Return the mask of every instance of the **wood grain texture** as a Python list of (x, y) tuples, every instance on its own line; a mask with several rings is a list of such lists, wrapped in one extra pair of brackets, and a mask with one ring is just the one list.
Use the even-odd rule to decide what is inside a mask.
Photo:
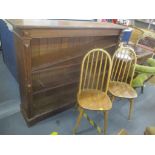
[(22, 107), (25, 111), (27, 113), (27, 117), (29, 118), (33, 117), (32, 111), (32, 103), (31, 96), (32, 98), (31, 92), (32, 94), (31, 85), (31, 75), (30, 77), (31, 72), (29, 71), (30, 69), (29, 67), (31, 58), (29, 54), (30, 47), (28, 47), (26, 48), (24, 43), (19, 37), (15, 36), (16, 55), (17, 59), (17, 66), (19, 82), (20, 93), (22, 105)]
[(117, 82), (119, 81), (115, 82), (117, 81), (113, 81), (111, 82), (110, 82), (109, 86), (109, 90), (112, 95), (123, 98), (135, 98), (137, 97), (137, 93), (129, 84), (122, 82)]
[(123, 29), (124, 28), (113, 25), (109, 27), (103, 24), (97, 27), (92, 25), (91, 29), (87, 24), (83, 27), (77, 28), (77, 23), (73, 23), (76, 25), (71, 28), (71, 26), (64, 25), (64, 27), (60, 26), (56, 27), (40, 25), (36, 23), (33, 25), (26, 24), (21, 26), (16, 20), (11, 20), (14, 30), (16, 45), (16, 54), (18, 62), (18, 68), (19, 80), (21, 99), (21, 110), (28, 125), (31, 125), (38, 121), (64, 110), (74, 105), (76, 101), (76, 96), (78, 89), (79, 78), (80, 72), (80, 68), (83, 56), (90, 50), (94, 48), (103, 48), (111, 54), (115, 51), (117, 46), (120, 34)]
[(114, 54), (112, 59), (113, 63), (111, 78), (111, 80), (109, 86), (109, 91), (113, 96), (112, 100), (114, 100), (115, 97), (126, 98), (124, 99), (129, 99), (130, 103), (129, 113), (128, 118), (130, 121), (133, 108), (133, 103), (134, 105), (133, 99), (137, 97), (137, 93), (131, 86), (135, 70), (135, 65), (137, 61), (136, 53), (135, 52), (132, 48), (128, 47), (124, 47), (123, 44), (121, 44)]
[(127, 27), (119, 25), (111, 23), (104, 22), (106, 23), (99, 22), (95, 22), (77, 21), (61, 20), (48, 20), (32, 19), (8, 19), (10, 20), (5, 20), (15, 27), (22, 28), (22, 29), (31, 28), (29, 29), (36, 28), (34, 29), (43, 28), (64, 28), (69, 29), (73, 28), (75, 29), (83, 28), (90, 29), (88, 28), (100, 29), (98, 28), (107, 29), (124, 29)]
[(112, 103), (108, 95), (107, 94), (110, 77), (111, 72), (112, 64), (111, 58), (108, 52), (102, 49), (96, 48), (92, 50), (91, 50), (87, 53), (85, 55), (82, 61), (80, 77), (79, 88), (77, 96), (77, 100), (81, 110), (76, 122), (76, 125), (74, 129), (75, 134), (76, 130), (80, 123), (80, 121), (82, 117), (82, 112), (84, 109), (91, 110), (95, 111), (95, 110), (99, 111), (103, 111), (104, 115), (104, 133), (105, 135), (107, 130), (108, 124), (108, 112), (112, 107)]
[(78, 96), (78, 102), (81, 107), (85, 109), (92, 110), (97, 110), (101, 111), (106, 110), (110, 110), (112, 108), (112, 104), (110, 99), (108, 95), (105, 93), (101, 91), (93, 90), (84, 90), (86, 91), (82, 91)]
[(112, 65), (111, 58), (107, 51), (100, 49), (97, 48), (90, 51), (85, 55), (82, 61), (80, 77), (79, 88), (77, 96), (77, 99), (80, 106), (85, 109), (94, 110), (109, 110), (112, 108), (112, 104), (109, 97), (108, 97), (107, 93), (110, 77), (111, 69)]

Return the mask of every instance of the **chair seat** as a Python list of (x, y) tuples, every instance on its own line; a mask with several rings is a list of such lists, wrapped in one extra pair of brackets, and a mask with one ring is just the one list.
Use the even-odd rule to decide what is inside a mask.
[(109, 92), (113, 95), (117, 97), (128, 98), (135, 98), (137, 97), (137, 93), (129, 84), (122, 82), (115, 81), (111, 81), (109, 85)]
[(85, 109), (92, 110), (110, 110), (112, 108), (112, 104), (110, 99), (108, 95), (101, 91), (95, 90), (84, 90), (79, 94), (78, 95), (78, 102), (81, 107)]

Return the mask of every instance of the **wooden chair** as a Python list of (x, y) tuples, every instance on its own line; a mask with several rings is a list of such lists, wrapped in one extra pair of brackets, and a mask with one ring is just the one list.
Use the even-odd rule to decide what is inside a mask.
[(147, 59), (148, 58), (152, 57), (154, 53), (153, 54), (154, 50), (155, 49), (148, 47), (153, 44), (153, 40), (151, 39), (146, 38), (146, 36), (144, 39), (145, 33), (144, 35), (144, 31), (139, 28), (135, 27), (132, 27), (133, 30), (129, 41), (128, 46), (129, 47), (133, 48), (137, 56), (137, 60), (138, 58), (137, 63), (139, 64), (143, 64)]
[(90, 51), (84, 56), (82, 63), (80, 79), (79, 90), (77, 95), (77, 99), (79, 107), (80, 112), (76, 122), (75, 129), (74, 127), (73, 133), (75, 134), (77, 129), (79, 125), (84, 112), (84, 110), (101, 111), (105, 112), (104, 113), (104, 134), (106, 134), (107, 128), (108, 115), (108, 111), (112, 108), (112, 103), (108, 95), (107, 94), (109, 83), (112, 65), (110, 56), (105, 50), (101, 49), (94, 49)]
[(128, 44), (132, 43), (131, 44), (137, 45), (140, 39), (144, 38), (143, 37), (144, 32), (140, 29), (136, 27), (132, 27), (133, 29), (132, 34), (131, 32), (131, 36), (129, 41), (130, 43)]
[(137, 97), (137, 93), (131, 86), (131, 85), (133, 78), (135, 69), (136, 59), (137, 61), (135, 52), (131, 48), (127, 47), (120, 46), (120, 47), (114, 54), (112, 60), (113, 63), (111, 75), (111, 80), (109, 86), (109, 91), (112, 95), (112, 103), (115, 97), (125, 98), (130, 100), (130, 107), (128, 119), (131, 119), (131, 113), (133, 109), (133, 99)]

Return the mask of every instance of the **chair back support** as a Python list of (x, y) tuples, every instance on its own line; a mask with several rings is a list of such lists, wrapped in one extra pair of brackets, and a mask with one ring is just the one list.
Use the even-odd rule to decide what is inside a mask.
[(136, 46), (141, 38), (142, 39), (144, 33), (141, 29), (134, 27), (132, 32), (131, 35), (130, 40), (129, 41), (135, 44)]
[(120, 46), (114, 54), (112, 60), (113, 63), (111, 75), (111, 81), (116, 81), (123, 82), (127, 83), (131, 85), (131, 83), (133, 79), (135, 69), (135, 65), (137, 61), (136, 55), (133, 49), (129, 47), (126, 47)]
[(105, 50), (101, 49), (94, 49), (90, 51), (84, 56), (84, 57), (82, 62), (80, 79), (79, 92), (79, 93), (83, 90), (100, 90), (106, 93), (107, 93), (110, 77), (112, 64), (111, 62), (111, 58), (109, 54)]

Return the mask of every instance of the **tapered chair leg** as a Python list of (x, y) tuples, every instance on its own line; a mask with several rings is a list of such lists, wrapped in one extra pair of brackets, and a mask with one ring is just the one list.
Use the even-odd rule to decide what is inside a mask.
[(84, 111), (83, 109), (79, 108), (79, 112), (80, 112), (76, 122), (76, 124), (73, 130), (73, 134), (76, 134), (76, 131), (78, 128), (83, 115)]
[(134, 105), (133, 99), (130, 99), (130, 106), (128, 118), (130, 120), (131, 119), (131, 115), (133, 110), (133, 103)]
[(108, 121), (108, 111), (104, 111), (104, 131), (103, 129), (105, 135), (107, 133)]
[(79, 107), (78, 103), (76, 101), (74, 110), (77, 111)]
[(115, 99), (115, 96), (112, 95), (111, 102), (113, 103)]
[(144, 86), (142, 86), (141, 88), (141, 92), (143, 95), (144, 91)]

